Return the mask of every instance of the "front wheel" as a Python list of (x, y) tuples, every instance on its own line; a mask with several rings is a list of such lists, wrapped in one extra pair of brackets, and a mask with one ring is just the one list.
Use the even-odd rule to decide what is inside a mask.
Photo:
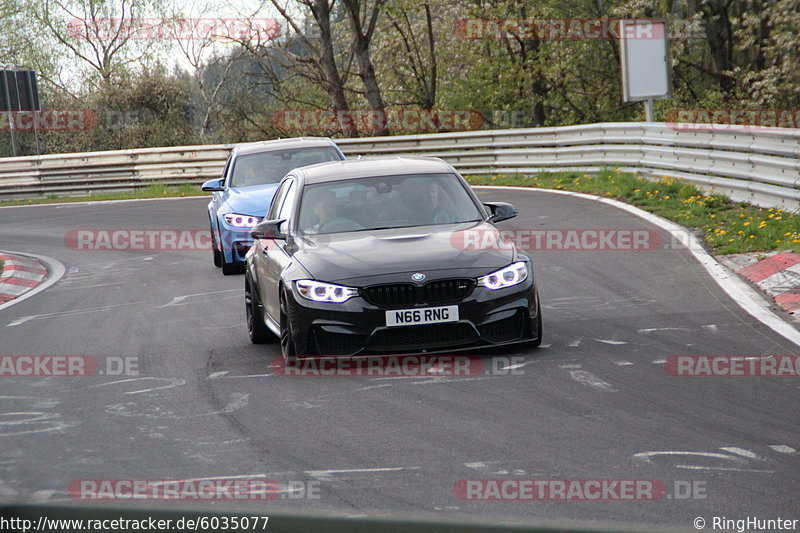
[(296, 360), (297, 355), (294, 336), (292, 331), (287, 298), (285, 288), (280, 291), (280, 342), (282, 355), (285, 361), (292, 361)]
[(227, 262), (225, 259), (224, 254), (221, 254), (221, 263), (222, 271), (223, 275), (228, 275), (241, 274), (244, 270), (244, 264), (239, 262)]
[(211, 243), (212, 247), (213, 259), (214, 266), (218, 268), (222, 266), (222, 252), (221, 252), (214, 236), (214, 230), (212, 226), (211, 231)]
[(540, 346), (542, 342), (542, 318), (541, 307), (540, 302), (537, 302), (537, 310), (536, 325), (536, 329), (538, 333), (538, 339), (530, 342), (529, 347), (536, 348)]
[(263, 344), (272, 340), (274, 336), (265, 325), (258, 295), (253, 286), (248, 276), (246, 276), (245, 285), (245, 302), (247, 325), (250, 339), (253, 344)]

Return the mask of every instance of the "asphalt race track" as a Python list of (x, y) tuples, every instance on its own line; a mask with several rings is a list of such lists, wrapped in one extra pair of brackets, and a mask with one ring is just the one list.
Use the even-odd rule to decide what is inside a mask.
[[(64, 278), (39, 294), (0, 312), (0, 355), (89, 355), (101, 363), (118, 357), (137, 362), (138, 374), (79, 377), (1, 377), (0, 385), (0, 499), (73, 502), (66, 494), (70, 481), (84, 479), (189, 479), (215, 477), (266, 478), (284, 484), (313, 481), (320, 497), (292, 499), (285, 494), (271, 502), (245, 503), (262, 511), (330, 511), (352, 515), (383, 513), (463, 513), (487, 517), (630, 522), (692, 528), (693, 518), (800, 518), (797, 496), (800, 491), (800, 380), (795, 377), (684, 378), (668, 375), (663, 361), (678, 355), (794, 355), (799, 348), (747, 314), (718, 285), (685, 248), (638, 251), (541, 251), (532, 253), (543, 304), (545, 340), (541, 349), (496, 351), (484, 355), (485, 366), (495, 374), (466, 377), (289, 377), (271, 374), (269, 364), (279, 354), (277, 345), (251, 346), (246, 333), (242, 276), (224, 276), (211, 264), (211, 251), (93, 251), (67, 248), (64, 235), (74, 229), (208, 229), (204, 199), (171, 200), (0, 209), (0, 249), (41, 254), (65, 264)], [(459, 479), (661, 479), (671, 496), (652, 501), (463, 501), (453, 494)], [(598, 202), (540, 192), (481, 190), (481, 198), (514, 202), (521, 216), (498, 225), (503, 229), (658, 229), (640, 218)], [(688, 496), (674, 487), (698, 487)], [(198, 510), (209, 504), (188, 502)]]

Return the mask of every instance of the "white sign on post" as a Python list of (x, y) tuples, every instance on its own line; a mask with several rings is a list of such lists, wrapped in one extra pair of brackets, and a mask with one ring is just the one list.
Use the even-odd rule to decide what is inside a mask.
[(666, 21), (661, 19), (634, 19), (620, 21), (620, 50), (623, 96), (625, 102), (646, 101), (646, 109), (647, 121), (653, 121), (652, 105), (654, 99), (665, 99), (671, 97), (671, 82)]

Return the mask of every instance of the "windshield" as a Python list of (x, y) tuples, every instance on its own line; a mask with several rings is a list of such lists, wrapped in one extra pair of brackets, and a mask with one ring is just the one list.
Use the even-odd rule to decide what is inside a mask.
[(301, 205), (298, 226), (301, 232), (308, 234), (323, 234), (343, 232), (457, 223), (482, 219), (480, 210), (457, 177), (452, 174), (425, 174), (351, 179), (305, 186)]
[(276, 150), (265, 152), (237, 156), (230, 183), (230, 187), (241, 187), (279, 183), (286, 174), (295, 168), (331, 161), (337, 161), (342, 159), (337, 150), (332, 147), (317, 147), (313, 148), (301, 148), (289, 150)]

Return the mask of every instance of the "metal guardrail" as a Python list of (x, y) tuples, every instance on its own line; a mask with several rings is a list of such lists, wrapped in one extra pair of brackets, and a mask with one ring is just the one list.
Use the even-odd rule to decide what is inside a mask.
[[(412, 155), (442, 157), (464, 174), (493, 173), (517, 173), (534, 174), (542, 171), (573, 170), (590, 173), (611, 167), (652, 177), (680, 178), (709, 190), (725, 194), (736, 201), (745, 201), (764, 207), (782, 207), (789, 210), (800, 210), (800, 130), (718, 125), (647, 123), (601, 123), (565, 127), (461, 132), (350, 139), (337, 139), (337, 143), (349, 158), (357, 155), (378, 156)], [(24, 157), (0, 159), (0, 199), (72, 195), (131, 190), (157, 183), (166, 185), (197, 184), (220, 174), (231, 145), (211, 145)]]
[(23, 198), (38, 198), (50, 196), (81, 196), (100, 193), (130, 191), (156, 184), (167, 186), (186, 184), (199, 184), (220, 174), (232, 145), (207, 145), (203, 146), (134, 149), (130, 150), (62, 154), (7, 158), (0, 159), (0, 199)]

